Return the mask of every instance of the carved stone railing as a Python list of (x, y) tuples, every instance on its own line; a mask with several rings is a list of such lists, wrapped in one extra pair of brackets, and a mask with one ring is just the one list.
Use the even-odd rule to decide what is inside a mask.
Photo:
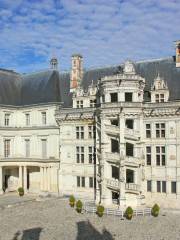
[(119, 133), (119, 127), (118, 126), (110, 125), (105, 125), (105, 131), (108, 133), (118, 135)]
[(105, 155), (106, 160), (111, 162), (115, 162), (120, 161), (120, 155), (121, 154), (117, 153), (106, 152)]
[(135, 191), (139, 192), (140, 190), (140, 186), (138, 184), (132, 183), (126, 183), (125, 185), (125, 189), (128, 190)]
[(139, 140), (140, 136), (140, 132), (138, 131), (133, 129), (125, 128), (125, 137), (130, 139)]
[(110, 178), (112, 179), (106, 179), (106, 183), (108, 187), (115, 189), (119, 189), (120, 188), (120, 184), (118, 179)]

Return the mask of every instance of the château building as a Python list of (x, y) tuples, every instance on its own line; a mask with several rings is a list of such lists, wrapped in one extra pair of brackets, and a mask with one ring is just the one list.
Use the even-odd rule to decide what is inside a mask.
[(165, 207), (179, 208), (180, 204), (180, 74), (180, 41), (176, 41), (176, 56), (162, 59), (134, 62), (128, 61), (118, 66), (93, 69), (85, 71), (83, 67), (83, 57), (79, 54), (73, 54), (72, 59), (71, 73), (59, 73), (58, 68), (58, 61), (54, 56), (51, 60), (49, 70), (28, 74), (19, 74), (13, 71), (0, 69), (0, 192), (15, 191), (22, 185), (26, 193), (30, 192), (37, 193), (46, 192), (67, 195), (73, 194), (82, 198), (94, 200), (102, 205), (139, 206), (143, 204), (150, 205), (155, 202)]

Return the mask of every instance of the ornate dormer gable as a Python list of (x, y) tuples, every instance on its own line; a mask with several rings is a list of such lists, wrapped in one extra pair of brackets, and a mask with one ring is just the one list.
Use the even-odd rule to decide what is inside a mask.
[(132, 61), (129, 60), (125, 62), (124, 67), (124, 71), (123, 69), (124, 74), (136, 74), (135, 67)]
[(167, 84), (168, 83), (165, 83), (164, 79), (160, 77), (159, 73), (156, 79), (154, 79), (154, 82), (151, 88), (151, 102), (167, 102), (169, 98), (169, 90)]
[(90, 86), (88, 88), (88, 95), (92, 96), (96, 95), (97, 91), (97, 87), (94, 83), (92, 79), (92, 82)]

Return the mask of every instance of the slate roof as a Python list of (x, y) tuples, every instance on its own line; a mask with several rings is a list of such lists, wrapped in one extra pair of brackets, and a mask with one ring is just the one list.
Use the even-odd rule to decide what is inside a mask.
[[(72, 95), (69, 90), (70, 90), (70, 73), (60, 73), (55, 70), (48, 70), (40, 72), (29, 74), (19, 74), (15, 72), (6, 70), (0, 69), (0, 105), (10, 105), (19, 106), (55, 102), (63, 102), (64, 107), (70, 107), (72, 104)], [(166, 81), (170, 90), (170, 100), (176, 100), (180, 99), (180, 68), (176, 68), (175, 63), (173, 58), (167, 58), (163, 59), (139, 62), (135, 63), (135, 66), (137, 73), (146, 79), (146, 85), (145, 90), (149, 91), (151, 85), (158, 74)], [(111, 75), (115, 74), (121, 70), (121, 66), (115, 66), (113, 67), (109, 67), (93, 69), (84, 71), (84, 76), (82, 81), (82, 85), (86, 90), (92, 81), (96, 84), (98, 80), (102, 77)]]

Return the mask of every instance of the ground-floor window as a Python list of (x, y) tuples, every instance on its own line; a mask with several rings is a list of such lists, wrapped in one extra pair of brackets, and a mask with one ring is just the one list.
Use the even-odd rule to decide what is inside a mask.
[(176, 189), (176, 182), (172, 181), (174, 182), (171, 182), (171, 193), (176, 193), (177, 192)]
[(89, 188), (95, 188), (96, 186), (96, 178), (93, 177), (89, 177)]
[(77, 187), (85, 187), (85, 177), (79, 176), (77, 176)]

